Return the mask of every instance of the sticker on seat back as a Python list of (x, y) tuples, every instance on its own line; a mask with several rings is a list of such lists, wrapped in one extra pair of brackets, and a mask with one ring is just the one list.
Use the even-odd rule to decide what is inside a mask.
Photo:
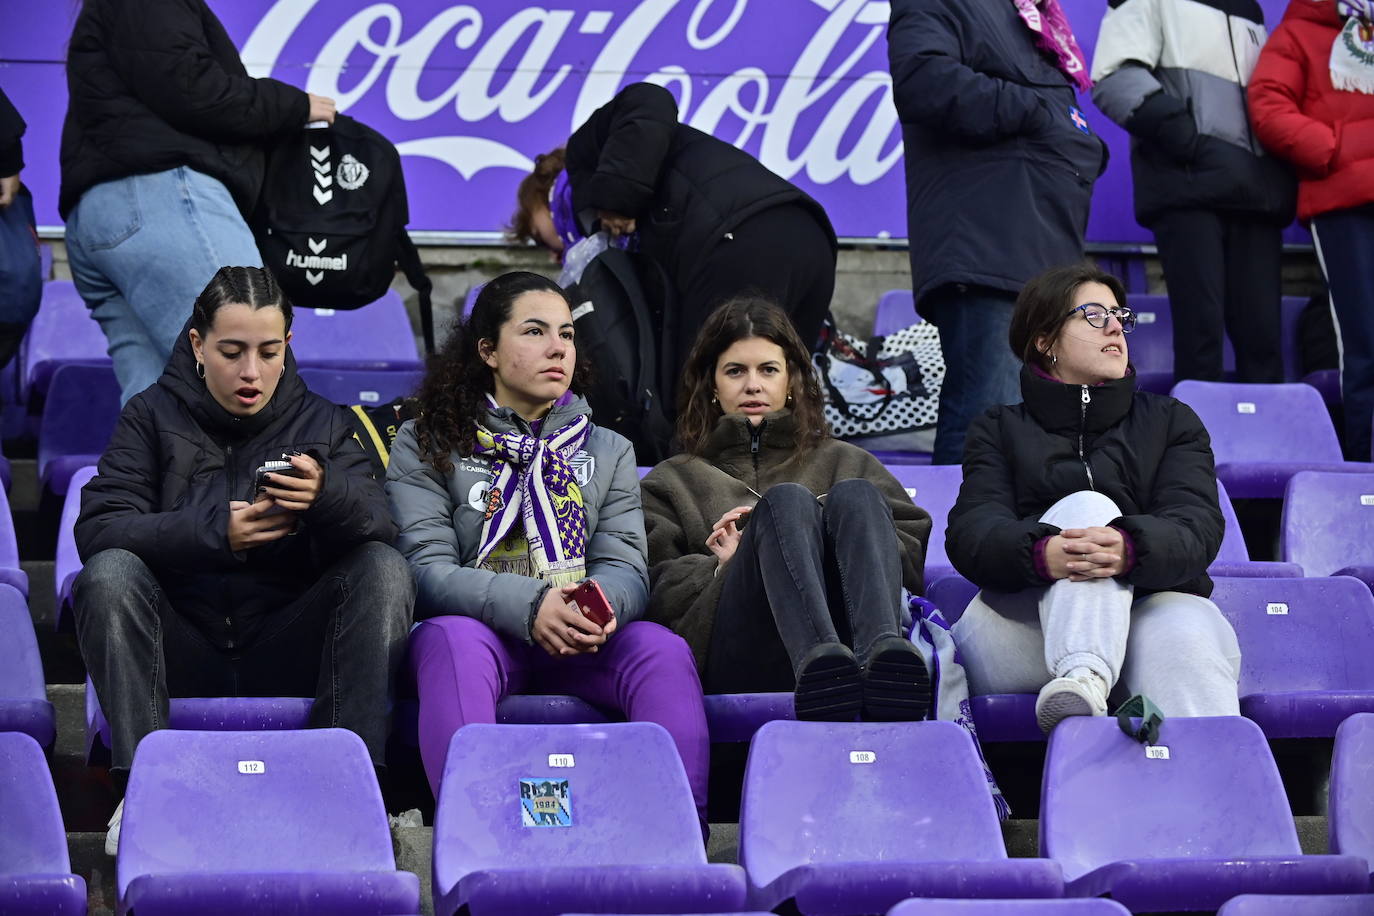
[(571, 802), (569, 780), (545, 778), (522, 778), (519, 782), (520, 808), (522, 825), (526, 827), (572, 827)]

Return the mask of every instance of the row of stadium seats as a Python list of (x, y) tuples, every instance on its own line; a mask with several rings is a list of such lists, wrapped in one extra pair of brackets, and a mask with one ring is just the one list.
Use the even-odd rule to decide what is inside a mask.
[[(648, 723), (542, 726), (472, 725), (457, 732), (450, 745), (433, 831), (433, 900), (436, 914), (553, 914), (583, 911), (704, 913), (776, 908), (792, 900), (800, 913), (880, 914), (910, 897), (1027, 899), (1108, 896), (1134, 911), (1214, 910), (1241, 894), (1362, 895), (1368, 907), (1374, 844), (1374, 714), (1349, 718), (1336, 735), (1331, 775), (1328, 855), (1303, 855), (1277, 767), (1259, 727), (1239, 717), (1166, 720), (1156, 743), (1143, 746), (1107, 718), (1076, 717), (1061, 722), (1047, 748), (1037, 858), (1008, 858), (982, 766), (965, 730), (946, 722), (883, 724), (773, 722), (759, 729), (750, 746), (740, 819), (739, 865), (708, 864), (685, 773), (667, 731)], [(140, 744), (130, 776), (115, 877), (122, 914), (263, 912), (308, 898), (320, 913), (416, 913), (420, 887), (414, 875), (397, 871), (382, 798), (362, 741), (345, 730), (267, 732), (156, 732)], [(12, 898), (39, 893), (51, 912), (81, 912), (85, 894), (70, 868), (50, 776), (38, 745), (24, 734), (0, 733), (0, 781), (21, 790), (1, 794), (0, 885)]]

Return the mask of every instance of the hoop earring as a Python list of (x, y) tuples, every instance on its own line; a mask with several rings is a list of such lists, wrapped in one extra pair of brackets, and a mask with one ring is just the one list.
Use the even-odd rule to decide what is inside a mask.
[(206, 370), (203, 362), (197, 360), (195, 370), (197, 375), (201, 380), (205, 379)]

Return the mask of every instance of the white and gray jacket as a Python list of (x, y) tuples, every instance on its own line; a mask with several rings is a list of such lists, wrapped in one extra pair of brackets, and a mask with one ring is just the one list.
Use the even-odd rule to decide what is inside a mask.
[(1285, 166), (1265, 154), (1250, 126), (1244, 92), (1267, 35), (1257, 0), (1110, 0), (1098, 37), (1091, 72), (1094, 81), (1093, 100), (1101, 111), (1131, 133), (1136, 216), (1145, 226), (1164, 210), (1187, 208), (1247, 211), (1286, 222), (1293, 217), (1295, 182)]
[[(416, 618), (456, 614), (477, 618), (502, 636), (529, 643), (532, 618), (547, 587), (539, 578), (474, 568), (484, 520), (485, 497), (493, 479), (492, 458), (452, 454), (453, 471), (443, 475), (421, 459), (413, 420), (403, 424), (393, 445), (388, 467), (386, 489), (400, 532), (396, 544), (408, 560), (417, 579)], [(607, 596), (621, 626), (642, 616), (648, 600), (647, 553), (637, 471), (631, 444), (619, 434), (593, 425), (582, 450), (573, 462), (582, 491), (587, 521), (586, 561), (588, 578), (595, 579)], [(554, 407), (543, 421), (542, 431), (551, 433), (589, 410), (585, 400), (576, 397), (570, 404)], [(489, 413), (483, 423), (491, 430), (531, 433), (527, 423), (507, 407)]]

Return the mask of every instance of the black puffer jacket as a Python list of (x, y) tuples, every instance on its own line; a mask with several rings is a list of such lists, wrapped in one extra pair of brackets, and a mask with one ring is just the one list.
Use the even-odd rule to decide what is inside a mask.
[(573, 194), (573, 204), (584, 229), (589, 231), (599, 209), (636, 218), (642, 250), (661, 264), (678, 290), (687, 289), (712, 248), (727, 233), (758, 212), (783, 204), (797, 203), (810, 211), (838, 249), (833, 229), (821, 204), (738, 148), (679, 122), (676, 100), (665, 88), (645, 82), (627, 86), (576, 130), (566, 145), (566, 167)]
[(1135, 548), (1135, 565), (1121, 578), (1137, 587), (1136, 594), (1172, 590), (1209, 596), (1213, 585), (1205, 570), (1216, 556), (1224, 532), (1209, 436), (1194, 412), (1176, 399), (1135, 390), (1134, 376), (1092, 387), (1063, 384), (1022, 369), (1022, 404), (992, 408), (971, 424), (966, 441), (963, 485), (949, 517), (946, 546), (955, 569), (981, 587), (1008, 592), (1047, 584), (1034, 570), (1033, 547), (1040, 538), (1057, 534), (1060, 529), (1037, 521), (1056, 501), (1076, 491), (1093, 489), (1111, 498), (1123, 514), (1109, 524), (1128, 533)]
[(18, 174), (24, 167), (22, 151), (22, 137), (26, 128), (25, 122), (1, 89), (0, 91), (0, 177), (8, 177)]
[[(306, 390), (288, 348), (282, 379), (268, 404), (251, 418), (235, 418), (217, 404), (195, 372), (193, 353), (184, 331), (160, 380), (127, 403), (95, 477), (82, 491), (82, 509), (74, 532), (82, 561), (107, 548), (122, 548), (137, 554), (156, 575), (172, 606), (222, 649), (250, 645), (272, 614), (306, 591), (327, 567), (352, 548), (370, 540), (392, 544), (397, 533), (381, 483), (372, 477), (370, 463), (354, 436), (345, 410)], [(239, 553), (229, 550), (227, 533), (229, 501), (252, 499), (255, 468), (293, 448), (313, 456), (324, 469), (323, 487), (313, 506), (303, 514), (298, 533)]]
[(256, 203), (266, 164), (259, 142), (286, 129), (304, 126), (310, 110), (306, 92), (273, 79), (250, 79), (230, 38), (204, 0), (85, 0), (68, 46), (67, 71), (70, 100), (62, 134), (59, 209), (64, 220), (87, 189), (102, 182), (186, 166), (224, 182), (242, 213), (247, 215)]
[(912, 280), (918, 308), (927, 294), (950, 283), (975, 284), (1014, 293), (1029, 279), (1049, 267), (1081, 260), (1092, 188), (1107, 163), (1107, 146), (1090, 130), (1067, 78), (1036, 45), (1011, 0), (892, 0), (888, 36), (893, 93), (903, 135)]

